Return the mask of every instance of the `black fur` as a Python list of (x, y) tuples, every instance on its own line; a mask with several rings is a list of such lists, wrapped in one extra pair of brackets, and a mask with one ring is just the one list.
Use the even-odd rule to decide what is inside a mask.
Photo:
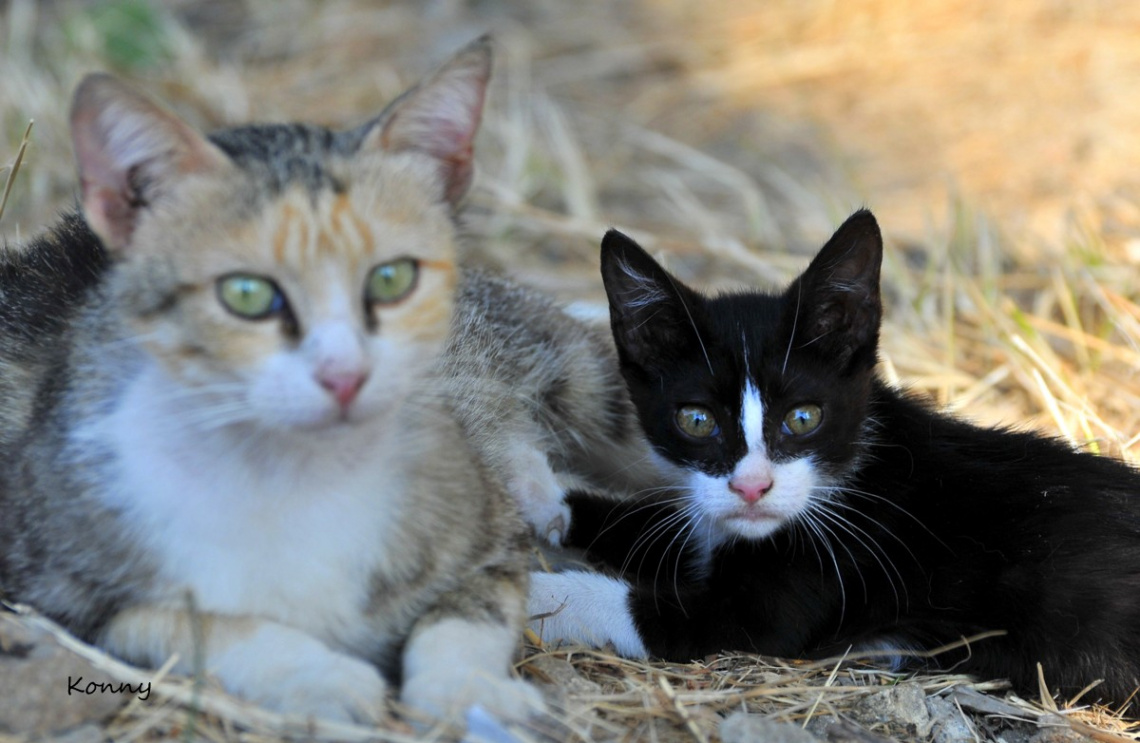
[[(611, 231), (602, 246), (603, 268), (623, 373), (647, 434), (658, 451), (675, 462), (711, 475), (727, 475), (747, 450), (739, 423), (742, 386), (749, 379), (765, 400), (764, 440), (773, 463), (811, 455), (823, 477), (838, 486), (824, 496), (833, 516), (814, 532), (794, 519), (766, 539), (733, 539), (716, 549), (709, 564), (701, 566), (687, 538), (692, 519), (679, 519), (677, 504), (626, 503), (618, 506), (580, 494), (569, 497), (574, 516), (568, 540), (597, 562), (623, 571), (633, 585), (629, 606), (644, 643), (653, 655), (684, 661), (728, 648), (788, 657), (822, 657), (877, 643), (905, 649), (925, 650), (994, 629), (1008, 632), (936, 658), (937, 664), (988, 678), (1009, 678), (1016, 688), (1035, 694), (1038, 662), (1051, 689), (1070, 696), (1099, 678), (1105, 681), (1088, 696), (1121, 706), (1140, 684), (1140, 473), (1121, 461), (1073, 451), (1062, 442), (1033, 433), (980, 427), (943, 415), (876, 379), (874, 371), (880, 312), (878, 277), (882, 243), (873, 215), (862, 210), (845, 223), (802, 276), (780, 295), (748, 293), (706, 298), (680, 284), (629, 239)], [(709, 406), (722, 424), (720, 434), (703, 442), (684, 436), (673, 423), (676, 407), (693, 402)], [(785, 410), (806, 400), (822, 406), (824, 422), (813, 433), (795, 438), (779, 429)]]

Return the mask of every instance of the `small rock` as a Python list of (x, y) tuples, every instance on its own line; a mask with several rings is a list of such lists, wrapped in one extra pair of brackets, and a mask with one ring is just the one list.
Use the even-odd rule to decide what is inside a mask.
[(544, 676), (558, 689), (573, 694), (589, 695), (602, 693), (602, 686), (586, 678), (569, 662), (563, 659), (551, 656), (541, 656), (530, 659), (525, 666), (533, 670), (540, 678)]
[(94, 724), (86, 724), (44, 741), (44, 743), (104, 743), (107, 739), (105, 732), (98, 726)]
[(812, 733), (817, 737), (826, 740), (828, 736), (828, 730), (839, 723), (838, 718), (828, 715), (817, 715), (811, 718), (809, 722), (806, 724), (805, 729)]
[(930, 735), (932, 743), (974, 743), (978, 738), (972, 724), (959, 707), (951, 701), (942, 697), (933, 696), (926, 699), (926, 705), (931, 721)]
[(905, 737), (912, 739), (926, 738), (930, 732), (932, 722), (926, 704), (926, 696), (919, 685), (912, 683), (901, 683), (865, 697), (856, 704), (852, 713), (856, 720), (870, 726), (877, 724), (885, 724), (893, 732), (905, 732)]
[(82, 677), (85, 683), (92, 681), (108, 683), (112, 681), (82, 658), (60, 646), (49, 632), (30, 626), (16, 615), (0, 613), (0, 733), (43, 735), (105, 720), (126, 703), (128, 697), (115, 693), (68, 693), (72, 682)]
[(759, 741), (766, 743), (821, 743), (821, 739), (794, 724), (780, 722), (758, 715), (736, 712), (723, 719), (719, 726), (719, 734), (723, 743), (755, 743)]
[(826, 739), (828, 743), (899, 743), (895, 738), (884, 736), (866, 729), (849, 720), (840, 720), (827, 729), (827, 735)]
[(1029, 743), (1091, 743), (1091, 739), (1067, 727), (1051, 727), (1043, 729), (1035, 734), (1030, 739)]

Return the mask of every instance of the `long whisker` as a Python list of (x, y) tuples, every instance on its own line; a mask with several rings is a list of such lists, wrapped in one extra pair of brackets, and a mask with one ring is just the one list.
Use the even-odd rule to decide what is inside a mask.
[(840, 592), (841, 605), (840, 610), (840, 623), (844, 621), (846, 606), (846, 589), (838, 559), (828, 534), (835, 536), (833, 532), (820, 522), (815, 515), (815, 503), (801, 513), (800, 517), (806, 528), (816, 535), (818, 541), (822, 542), (825, 549), (831, 559), (835, 571)]
[(949, 548), (941, 538), (919, 519), (900, 505), (891, 499), (881, 495), (848, 487), (833, 488), (839, 492), (876, 501), (893, 508), (903, 515), (910, 519), (943, 546)]
[[(907, 594), (905, 578), (888, 554), (871, 534), (846, 517), (828, 508), (824, 507), (820, 509), (819, 513), (848, 534), (866, 550), (881, 568), (894, 593), (897, 607), (902, 608), (903, 605), (895, 579), (896, 576), (903, 587), (903, 594)], [(908, 595), (906, 604), (910, 602)]]
[(691, 312), (678, 289), (676, 283), (670, 275), (669, 280), (674, 289), (675, 295), (678, 299), (685, 313), (697, 339), (709, 370), (711, 376), (715, 376), (713, 366), (705, 345), (696, 324)]
[(787, 365), (794, 342), (798, 321), (798, 317), (800, 313), (802, 294), (802, 282), (797, 282), (797, 298), (793, 323), (781, 371), (781, 377), (786, 373)]

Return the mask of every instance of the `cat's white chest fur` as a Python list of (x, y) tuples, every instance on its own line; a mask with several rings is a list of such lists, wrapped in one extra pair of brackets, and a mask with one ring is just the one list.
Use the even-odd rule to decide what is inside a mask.
[[(161, 581), (159, 601), (183, 601), (188, 589), (200, 610), (240, 615), (250, 614), (277, 620), (340, 646), (359, 644), (370, 575), (385, 564), (386, 525), (398, 522), (405, 482), (370, 432), (361, 431), (358, 438), (373, 445), (359, 458), (344, 450), (346, 437), (314, 430), (311, 441), (296, 438), (300, 452), (235, 440), (229, 431), (206, 432), (183, 423), (189, 411), (165, 395), (171, 383), (153, 367), (132, 382), (115, 411), (83, 432), (112, 446), (118, 458), (116, 485), (100, 495), (111, 506), (122, 510), (124, 520), (157, 559)], [(337, 447), (321, 438), (337, 438)]]

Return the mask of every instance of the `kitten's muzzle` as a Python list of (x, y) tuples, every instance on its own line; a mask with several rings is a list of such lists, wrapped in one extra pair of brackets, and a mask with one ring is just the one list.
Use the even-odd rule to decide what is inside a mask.
[(317, 381), (322, 387), (330, 392), (340, 407), (342, 412), (346, 412), (368, 379), (369, 373), (365, 371), (330, 371), (317, 372)]

